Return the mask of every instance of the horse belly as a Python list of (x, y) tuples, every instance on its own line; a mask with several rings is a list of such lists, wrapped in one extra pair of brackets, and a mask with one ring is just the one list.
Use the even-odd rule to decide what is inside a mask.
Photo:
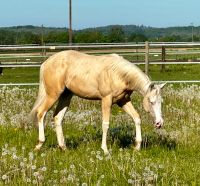
[(98, 89), (98, 87), (95, 81), (92, 81), (88, 79), (89, 80), (81, 80), (77, 78), (74, 78), (74, 79), (67, 83), (66, 82), (66, 87), (72, 92), (76, 95), (83, 98), (90, 99), (101, 99), (101, 97), (100, 93)]

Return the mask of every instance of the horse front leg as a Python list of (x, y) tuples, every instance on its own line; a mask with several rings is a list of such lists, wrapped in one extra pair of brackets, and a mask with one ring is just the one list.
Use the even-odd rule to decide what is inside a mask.
[(109, 152), (107, 146), (107, 133), (109, 128), (109, 124), (110, 114), (112, 103), (112, 98), (110, 95), (105, 97), (102, 100), (102, 118), (103, 116), (102, 127), (103, 132), (102, 139), (102, 143), (101, 147), (104, 152), (104, 154), (109, 154)]
[(138, 113), (133, 106), (130, 100), (128, 100), (126, 101), (121, 103), (121, 104), (119, 103), (118, 105), (133, 118), (135, 124), (136, 130), (135, 146), (136, 151), (137, 150), (140, 150), (142, 141), (141, 128), (141, 121), (140, 117)]

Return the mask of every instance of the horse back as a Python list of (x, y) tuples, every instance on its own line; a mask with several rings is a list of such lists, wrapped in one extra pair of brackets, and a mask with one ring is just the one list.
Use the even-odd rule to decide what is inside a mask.
[(97, 56), (89, 55), (82, 53), (74, 51), (63, 51), (49, 58), (44, 64), (45, 68), (44, 73), (45, 84), (49, 92), (55, 89), (57, 93), (63, 91), (65, 87), (75, 94), (81, 97), (91, 99), (100, 99), (107, 94), (113, 93), (111, 91), (116, 91), (124, 89), (124, 84), (114, 73), (114, 72), (109, 70), (109, 66), (112, 61), (117, 57), (115, 55)]

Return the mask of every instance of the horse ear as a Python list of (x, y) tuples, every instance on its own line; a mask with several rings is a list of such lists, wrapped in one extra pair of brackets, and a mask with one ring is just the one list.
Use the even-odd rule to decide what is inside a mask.
[(163, 83), (159, 85), (160, 89), (161, 89), (168, 83)]

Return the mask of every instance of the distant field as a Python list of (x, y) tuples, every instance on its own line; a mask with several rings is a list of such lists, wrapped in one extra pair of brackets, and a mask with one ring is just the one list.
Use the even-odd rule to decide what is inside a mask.
[[(150, 65), (150, 70), (149, 74), (152, 80), (156, 81), (175, 80), (200, 80), (199, 71), (200, 73), (200, 65), (166, 65), (165, 68), (165, 72), (161, 72), (161, 65)], [(39, 81), (39, 67), (29, 68), (23, 68), (19, 67), (21, 68), (7, 68), (3, 69), (3, 75), (0, 76), (0, 83), (38, 83)], [(139, 66), (143, 71), (144, 69), (144, 65), (139, 65)]]
[(47, 140), (43, 148), (40, 152), (34, 152), (33, 150), (38, 138), (38, 134), (33, 122), (28, 122), (28, 115), (36, 98), (37, 88), (12, 88), (0, 87), (0, 134), (1, 138), (0, 143), (0, 185), (65, 185), (70, 186), (79, 185), (83, 186), (104, 185), (111, 185), (124, 186), (129, 185), (142, 186), (159, 185), (163, 186), (176, 185), (185, 185), (198, 186), (200, 182), (200, 152), (199, 150), (200, 142), (199, 138), (200, 134), (200, 95), (200, 87), (196, 85), (180, 86), (178, 89), (171, 85), (167, 85), (163, 91), (163, 113), (165, 124), (163, 128), (158, 130), (154, 129), (151, 118), (144, 111), (142, 107), (142, 97), (135, 93), (132, 98), (133, 103), (141, 115), (142, 123), (142, 132), (143, 140), (142, 149), (139, 153), (133, 150), (133, 146), (135, 134), (135, 128), (132, 119), (120, 109), (116, 106), (113, 107), (112, 114), (111, 123), (108, 136), (108, 145), (111, 156), (104, 156), (100, 148), (102, 131), (101, 128), (101, 113), (100, 102), (88, 101), (74, 97), (72, 101), (70, 111), (66, 114), (63, 125), (67, 148), (66, 152), (59, 151), (57, 145), (52, 116), (52, 111), (47, 115), (46, 122), (46, 136)]
[(24, 68), (18, 67), (20, 68), (4, 68), (3, 71), (3, 75), (0, 75), (0, 83), (32, 83), (39, 82), (39, 69), (38, 67), (34, 68)]

